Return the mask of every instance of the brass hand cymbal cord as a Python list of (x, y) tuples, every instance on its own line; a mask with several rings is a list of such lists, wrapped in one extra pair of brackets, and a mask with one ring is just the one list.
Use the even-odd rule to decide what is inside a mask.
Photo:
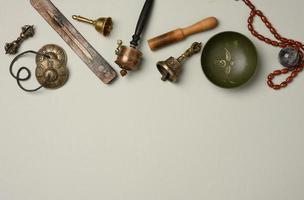
[[(19, 87), (24, 91), (29, 92), (34, 92), (39, 90), (45, 86), (42, 85), (40, 86), (35, 89), (27, 89), (23, 87), (21, 83), (22, 81), (26, 81), (30, 79), (31, 77), (31, 70), (30, 72), (29, 68), (22, 66), (24, 67), (19, 68), (16, 75), (13, 72), (13, 67), (17, 60), (26, 54), (28, 54), (30, 53), (46, 57), (47, 58), (49, 58), (49, 56), (45, 54), (41, 54), (41, 53), (30, 50), (22, 53), (15, 57), (11, 63), (9, 69), (11, 76), (15, 78)], [(21, 73), (22, 71), (26, 71), (27, 75), (23, 78), (21, 78)]]

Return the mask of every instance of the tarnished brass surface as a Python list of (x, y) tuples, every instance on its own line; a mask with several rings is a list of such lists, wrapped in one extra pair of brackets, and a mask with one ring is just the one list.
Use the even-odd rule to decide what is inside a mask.
[(129, 47), (125, 46), (122, 45), (122, 41), (120, 39), (118, 42), (118, 46), (116, 50), (117, 59), (116, 59), (115, 63), (122, 69), (120, 73), (122, 76), (126, 76), (128, 73), (128, 71), (132, 71), (138, 69), (142, 56), (142, 54), (139, 50), (132, 46)]
[(168, 80), (172, 82), (176, 82), (182, 70), (182, 63), (188, 59), (193, 55), (201, 51), (202, 45), (202, 43), (194, 42), (191, 47), (177, 59), (173, 58), (175, 57), (170, 57), (170, 58), (164, 61), (161, 61), (157, 63), (157, 67), (159, 71), (162, 75), (162, 79), (163, 81), (167, 81)]
[(111, 17), (103, 18), (105, 17), (99, 18), (96, 20), (92, 20), (78, 15), (74, 15), (71, 17), (75, 20), (86, 23), (93, 25), (97, 31), (105, 36), (108, 36), (112, 30), (113, 28), (113, 22)]
[[(64, 85), (66, 82), (68, 78), (68, 70), (66, 66), (67, 62), (67, 57), (65, 52), (62, 48), (58, 46), (53, 44), (48, 44), (50, 45), (46, 45), (39, 50), (40, 56), (39, 53), (36, 57), (36, 62), (37, 66), (36, 71), (36, 76), (37, 80), (43, 87), (51, 89), (55, 89), (60, 87)], [(45, 56), (41, 55), (45, 55), (49, 56), (49, 58)]]
[(72, 49), (86, 64), (98, 78), (99, 78), (106, 84), (110, 84), (117, 76), (116, 72), (112, 67), (93, 47), (75, 28), (67, 19), (54, 5), (50, 0), (30, 0), (32, 5), (39, 13), (51, 26), (63, 39)]
[(158, 62), (157, 65), (157, 67), (159, 71), (162, 75), (162, 78), (160, 78), (164, 81), (168, 80), (171, 82), (176, 82), (178, 77), (182, 70), (182, 66), (180, 62), (175, 58), (173, 57), (171, 57), (167, 59), (168, 60)]

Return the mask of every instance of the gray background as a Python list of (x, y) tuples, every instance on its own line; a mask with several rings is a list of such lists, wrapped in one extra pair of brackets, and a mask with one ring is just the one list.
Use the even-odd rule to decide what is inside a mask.
[[(16, 39), (23, 24), (36, 24), (37, 35), (23, 44), (20, 51), (32, 49), (37, 50), (47, 43), (56, 43), (66, 50), (69, 60), (68, 64), (71, 74), (69, 81), (63, 88), (55, 91), (44, 90), (34, 94), (23, 93), (17, 86), (15, 81), (8, 73), (9, 64), (14, 57), (0, 54), (0, 84), (1, 89), (0, 106), (0, 200), (97, 200), (101, 199), (114, 200), (199, 200), (203, 199), (214, 200), (300, 200), (304, 199), (303, 122), (303, 99), (304, 73), (300, 75), (289, 88), (278, 92), (271, 90), (266, 86), (265, 79), (269, 72), (280, 67), (277, 61), (278, 48), (267, 46), (253, 38), (248, 32), (246, 23), (249, 10), (243, 3), (230, 0), (156, 0), (153, 14), (143, 39), (142, 48), (145, 58), (140, 70), (123, 79), (119, 78), (112, 86), (104, 86), (31, 6), (28, 0), (1, 0), (0, 17), (1, 31), (0, 44)], [(259, 69), (250, 83), (240, 89), (226, 90), (215, 87), (205, 78), (200, 66), (200, 56), (197, 55), (188, 61), (179, 84), (164, 83), (160, 81), (160, 75), (155, 68), (155, 63), (170, 56), (177, 56), (195, 41), (206, 42), (212, 35), (225, 30), (238, 31), (250, 37), (257, 47), (260, 60)], [(79, 14), (89, 17), (111, 16), (116, 24), (110, 38), (103, 38), (90, 26), (73, 21), (73, 23), (103, 56), (118, 70), (114, 63), (115, 56), (116, 40), (121, 39), (126, 42), (130, 40), (140, 11), (143, 5), (144, 0), (90, 0), (82, 1), (64, 0), (53, 0), (54, 4), (69, 18), (74, 14)], [(255, 0), (254, 3), (263, 10), (283, 36), (303, 40), (303, 1), (297, 0), (288, 1), (280, 0)], [(217, 16), (221, 24), (216, 30), (194, 36), (183, 42), (154, 53), (148, 49), (146, 39), (174, 28), (186, 26), (207, 16)], [(34, 56), (27, 56), (17, 64), (35, 67)], [(259, 21), (256, 26), (263, 34), (270, 36), (263, 25)], [(34, 78), (25, 86), (32, 87), (37, 84)]]

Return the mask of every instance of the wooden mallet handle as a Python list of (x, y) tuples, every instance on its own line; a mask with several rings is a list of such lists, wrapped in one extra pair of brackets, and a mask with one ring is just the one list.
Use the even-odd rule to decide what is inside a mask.
[(182, 29), (180, 28), (175, 30), (156, 37), (149, 40), (148, 39), (148, 43), (152, 51), (156, 50), (160, 48), (179, 41), (183, 40), (189, 36), (193, 34), (206, 31), (215, 28), (218, 24), (218, 20), (214, 17), (211, 17), (204, 19), (188, 27)]

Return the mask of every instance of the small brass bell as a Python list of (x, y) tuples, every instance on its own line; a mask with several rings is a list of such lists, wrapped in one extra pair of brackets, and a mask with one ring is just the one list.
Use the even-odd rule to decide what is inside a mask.
[(97, 20), (93, 20), (80, 16), (74, 15), (71, 17), (75, 20), (86, 23), (93, 25), (97, 31), (105, 36), (108, 36), (112, 30), (113, 28), (113, 23), (112, 18), (108, 17), (109, 18), (98, 18)]
[(190, 48), (183, 54), (177, 59), (173, 57), (171, 57), (164, 61), (161, 61), (157, 63), (157, 67), (159, 71), (162, 75), (162, 80), (165, 81), (169, 80), (171, 82), (176, 82), (182, 70), (182, 63), (188, 59), (195, 54), (200, 52), (202, 47), (202, 43), (200, 43), (196, 42), (192, 44), (191, 48)]

